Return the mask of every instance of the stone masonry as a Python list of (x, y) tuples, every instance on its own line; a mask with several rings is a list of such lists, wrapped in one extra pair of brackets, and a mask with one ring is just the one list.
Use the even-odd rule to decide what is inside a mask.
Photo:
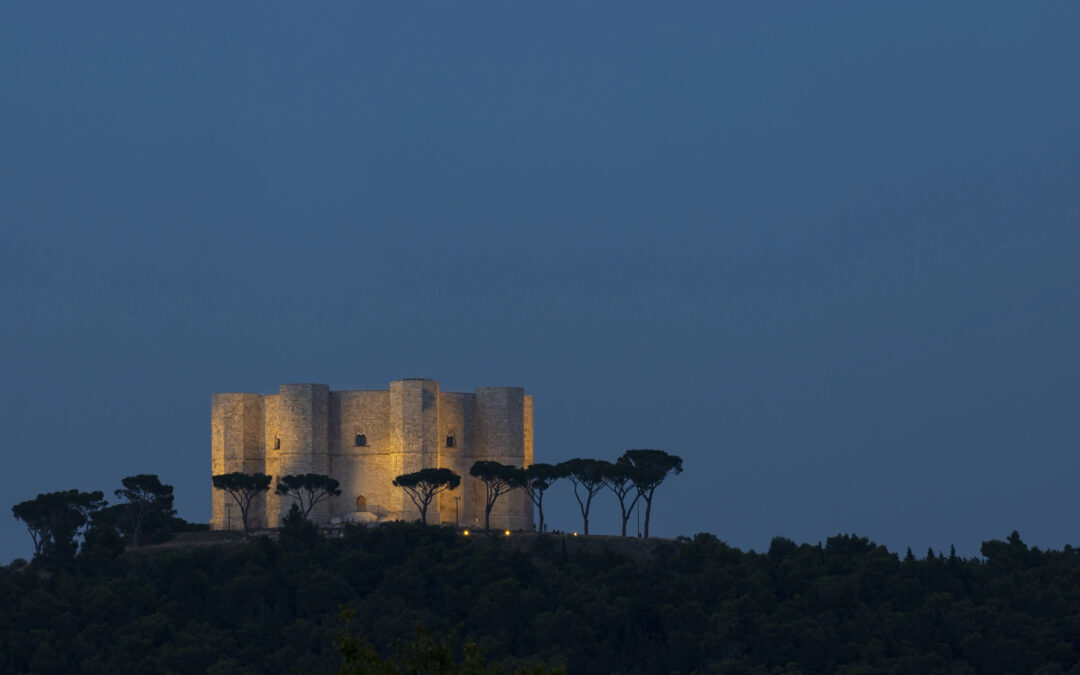
[[(265, 473), (274, 477), (270, 492), (255, 505), (249, 518), (253, 527), (277, 527), (293, 501), (273, 493), (277, 478), (286, 474), (323, 473), (339, 481), (342, 494), (318, 505), (311, 517), (320, 524), (340, 520), (381, 521), (419, 519), (419, 512), (402, 490), (391, 485), (396, 476), (426, 468), (449, 468), (463, 477), (459, 488), (438, 495), (428, 510), (428, 523), (454, 523), (470, 527), (484, 524), (485, 485), (468, 474), (475, 460), (492, 460), (521, 467), (533, 464), (533, 398), (517, 387), (484, 387), (473, 393), (442, 392), (437, 381), (422, 379), (394, 380), (387, 391), (331, 391), (326, 384), (281, 384), (278, 394), (222, 393), (211, 396), (211, 469), (213, 475), (235, 471)], [(492, 512), (491, 526), (516, 530), (533, 528), (533, 503), (518, 489), (500, 497)], [(226, 493), (212, 489), (211, 529), (242, 529), (239, 510)]]

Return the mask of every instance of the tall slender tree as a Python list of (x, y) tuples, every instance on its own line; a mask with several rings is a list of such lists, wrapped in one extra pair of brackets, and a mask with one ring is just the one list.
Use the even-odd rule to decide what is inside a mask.
[(342, 493), (339, 487), (339, 481), (327, 475), (311, 473), (297, 475), (288, 475), (280, 477), (275, 490), (277, 494), (292, 497), (299, 508), (304, 519), (308, 519), (311, 512), (316, 505), (328, 499), (332, 496), (338, 496)]
[(445, 468), (426, 468), (418, 471), (397, 476), (392, 484), (403, 489), (420, 511), (421, 521), (426, 525), (427, 510), (434, 497), (443, 492), (455, 489), (460, 485), (461, 477), (452, 470)]
[(592, 500), (605, 486), (605, 475), (611, 465), (610, 462), (595, 459), (581, 458), (564, 461), (559, 465), (574, 486), (574, 493), (579, 505), (583, 519), (583, 530), (585, 535), (589, 535), (589, 517)]
[(604, 475), (604, 483), (616, 496), (619, 502), (621, 519), (621, 536), (626, 536), (627, 523), (640, 496), (636, 489), (634, 481), (636, 470), (634, 466), (623, 457), (609, 465)]
[(680, 474), (683, 469), (683, 461), (681, 457), (657, 449), (632, 449), (625, 452), (622, 457), (634, 468), (633, 481), (639, 496), (646, 504), (646, 510), (644, 524), (644, 536), (648, 538), (652, 504), (656, 488), (671, 474)]
[(518, 487), (522, 487), (525, 481), (524, 470), (511, 465), (505, 465), (498, 462), (481, 460), (474, 463), (470, 469), (470, 475), (482, 481), (485, 485), (486, 490), (485, 507), (485, 531), (490, 533), (490, 515), (494, 505), (500, 496)]
[(241, 472), (234, 472), (225, 474), (213, 475), (212, 482), (214, 488), (222, 490), (233, 498), (239, 507), (245, 536), (250, 535), (249, 512), (255, 498), (269, 491), (272, 477), (261, 473), (248, 474)]
[(526, 468), (523, 487), (526, 493), (536, 506), (539, 514), (538, 532), (543, 533), (545, 524), (543, 508), (543, 500), (545, 492), (556, 480), (566, 477), (565, 471), (559, 466), (543, 463), (535, 463)]

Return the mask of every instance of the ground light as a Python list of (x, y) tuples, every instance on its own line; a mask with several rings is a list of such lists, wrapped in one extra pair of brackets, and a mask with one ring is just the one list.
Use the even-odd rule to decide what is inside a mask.
[(511, 533), (510, 530), (505, 530), (504, 534), (506, 535), (504, 536), (510, 536)]
[(463, 535), (465, 536), (469, 536), (470, 533), (468, 529), (466, 529), (463, 531)]

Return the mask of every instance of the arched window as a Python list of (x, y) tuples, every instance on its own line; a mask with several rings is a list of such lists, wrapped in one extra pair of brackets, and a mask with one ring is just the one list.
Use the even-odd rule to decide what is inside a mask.
[(446, 448), (451, 448), (455, 447), (455, 435), (453, 431), (447, 432), (445, 444)]
[(276, 450), (280, 450), (281, 448), (281, 441), (280, 436), (275, 436), (274, 443), (274, 449)]
[(366, 497), (362, 495), (358, 495), (356, 498), (356, 512), (363, 512), (367, 510)]
[(367, 444), (366, 436), (363, 431), (357, 431), (355, 435), (355, 447), (365, 447)]

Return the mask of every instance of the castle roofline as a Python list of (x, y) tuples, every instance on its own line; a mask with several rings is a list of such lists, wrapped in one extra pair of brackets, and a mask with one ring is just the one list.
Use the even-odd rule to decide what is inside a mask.
[[(329, 384), (310, 382), (295, 382), (280, 384), (278, 390), (266, 393), (237, 391), (229, 392), (215, 392), (212, 396), (259, 396), (264, 397), (277, 396), (283, 388), (296, 387), (309, 387), (324, 388), (332, 393), (360, 393), (367, 392), (371, 393), (388, 392), (392, 386), (380, 389), (332, 389)], [(524, 391), (523, 387), (511, 385), (481, 386), (472, 391), (451, 391), (440, 388), (440, 393), (445, 394), (472, 396), (480, 392), (499, 390), (517, 390)], [(439, 385), (438, 381), (431, 378), (414, 377), (391, 381), (390, 386), (395, 382), (427, 382)]]

